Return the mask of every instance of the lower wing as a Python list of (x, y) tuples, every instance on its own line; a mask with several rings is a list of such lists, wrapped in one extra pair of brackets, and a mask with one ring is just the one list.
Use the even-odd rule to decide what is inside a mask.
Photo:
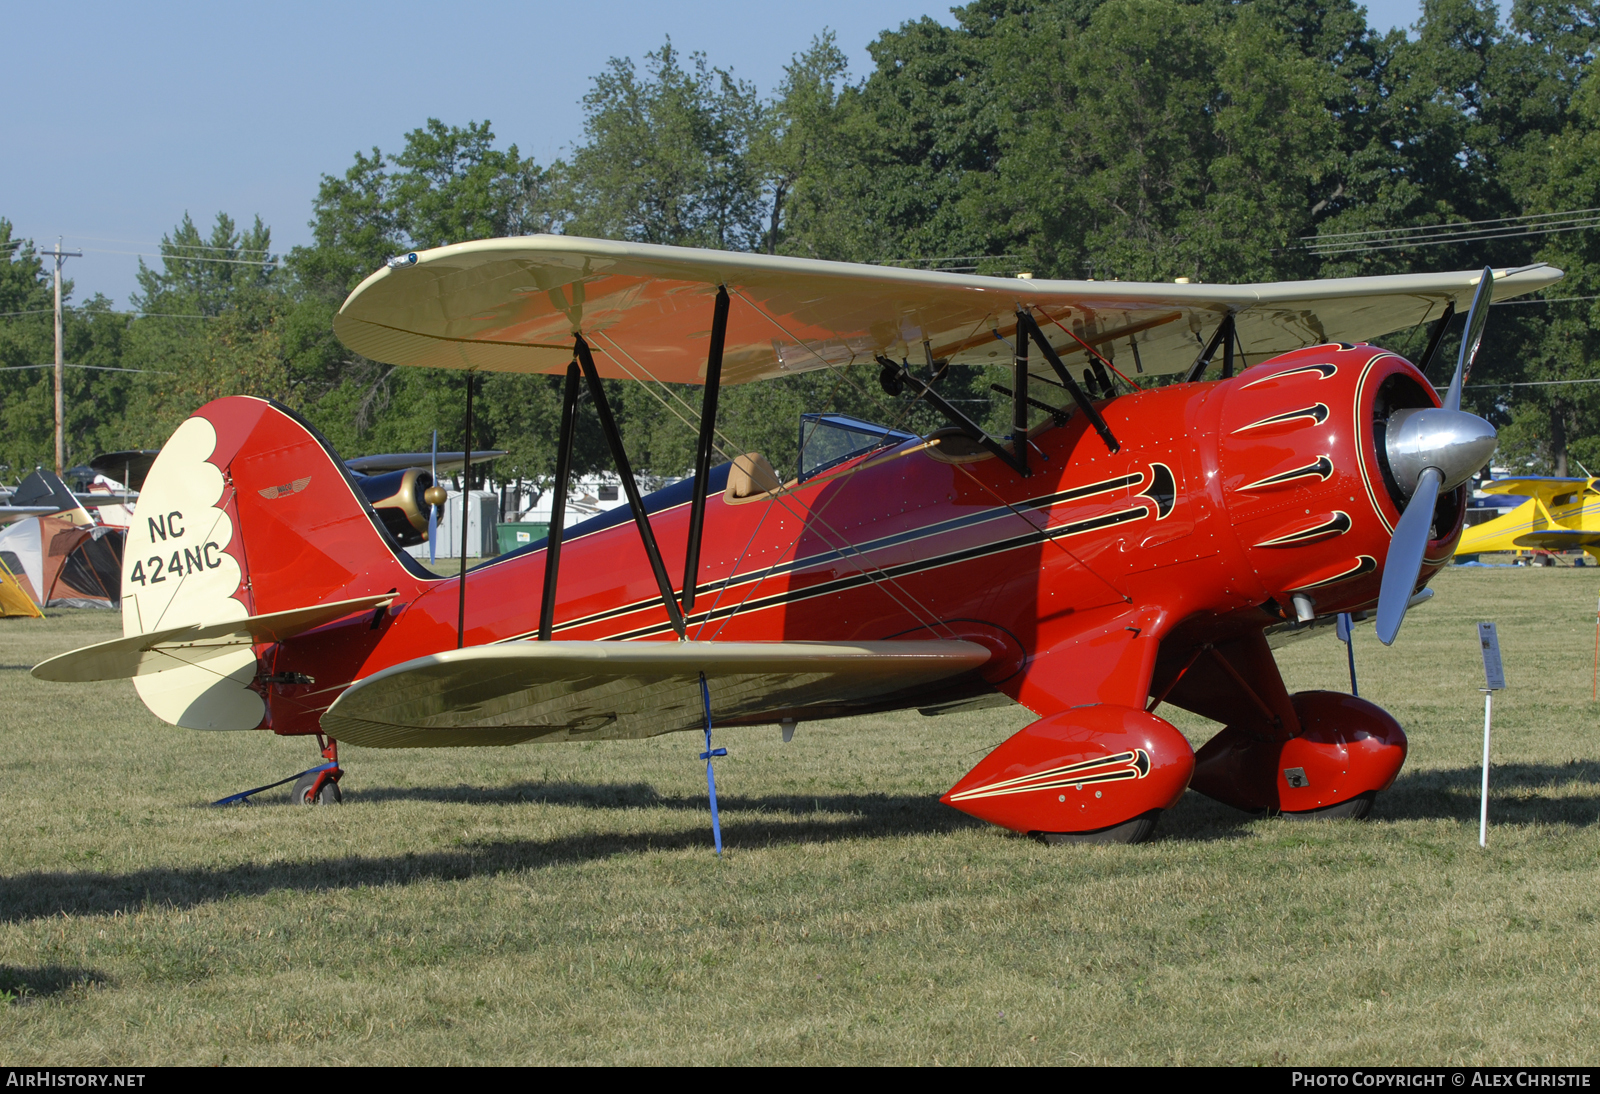
[(1600, 544), (1600, 531), (1547, 529), (1517, 537), (1514, 542), (1517, 547), (1559, 550), (1571, 549)]
[(532, 740), (554, 741), (639, 738), (703, 727), (702, 675), (708, 686), (712, 713), (717, 725), (762, 724), (860, 713), (926, 694), (928, 685), (976, 672), (991, 656), (985, 647), (965, 641), (795, 642), (598, 642), (518, 642), (474, 647), (421, 657), (372, 675), (350, 686), (321, 717), (322, 731), (344, 743), (380, 747), (506, 745)]

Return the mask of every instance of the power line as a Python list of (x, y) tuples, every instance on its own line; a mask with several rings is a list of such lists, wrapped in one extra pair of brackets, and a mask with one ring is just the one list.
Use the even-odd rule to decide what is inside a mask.
[(191, 249), (214, 250), (226, 250), (238, 253), (270, 253), (270, 249), (237, 248), (213, 245), (182, 243), (175, 243), (169, 240), (165, 240), (159, 243), (147, 240), (130, 240), (106, 237), (94, 237), (83, 235), (74, 237), (101, 242), (113, 242), (133, 245), (181, 247)]
[(146, 252), (133, 252), (94, 248), (84, 248), (90, 252), (156, 258), (166, 261), (174, 260), (246, 265), (260, 267), (278, 267), (280, 260), (252, 260), (216, 258), (201, 256), (190, 256), (174, 255)]
[(1589, 301), (1600, 299), (1600, 296), (1590, 295), (1592, 296), (1578, 296), (1554, 298), (1527, 298), (1492, 302), (1494, 306), (1504, 306), (1553, 303), (1576, 301)]
[[(106, 366), (95, 366), (79, 364), (63, 363), (61, 367), (101, 371), (144, 373), (169, 374), (161, 370), (135, 369)], [(0, 367), (0, 371), (17, 371), (50, 368), (56, 367), (54, 363), (35, 365), (6, 366)]]
[(1377, 229), (1299, 237), (1316, 257), (1330, 257), (1347, 254), (1546, 235), (1600, 226), (1600, 208), (1586, 209), (1475, 221), (1461, 221), (1394, 229)]
[[(1486, 389), (1511, 387), (1558, 386), (1600, 383), (1600, 377), (1595, 378), (1585, 378), (1543, 381), (1497, 382), (1463, 385), (1468, 389)], [(1447, 391), (1449, 387), (1435, 385), (1435, 391)]]
[(1586, 229), (1600, 226), (1600, 217), (1594, 217), (1582, 222), (1559, 227), (1537, 228), (1525, 230), (1486, 231), (1472, 234), (1444, 235), (1435, 238), (1412, 240), (1374, 245), (1354, 245), (1320, 249), (1313, 246), (1309, 252), (1316, 257), (1332, 257), (1348, 254), (1370, 253), (1391, 250), (1478, 242), (1490, 240), (1524, 238)]
[(1502, 218), (1447, 222), (1437, 224), (1394, 229), (1370, 229), (1339, 233), (1332, 233), (1301, 237), (1303, 241), (1330, 241), (1365, 236), (1395, 236), (1411, 232), (1424, 232), (1444, 228), (1462, 228), (1555, 218), (1567, 218), (1592, 214), (1600, 214), (1600, 207)]
[[(102, 314), (120, 316), (143, 317), (160, 317), (190, 319), (216, 319), (222, 317), (215, 315), (127, 311), (109, 309), (101, 310), (94, 310), (75, 307), (63, 310), (76, 315), (86, 317)], [(1, 313), (0, 318), (52, 313), (54, 309), (47, 308)]]

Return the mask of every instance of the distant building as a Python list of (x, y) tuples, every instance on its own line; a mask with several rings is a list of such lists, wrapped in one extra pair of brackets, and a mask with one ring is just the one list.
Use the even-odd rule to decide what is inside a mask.
[[(511, 483), (497, 485), (490, 483), (488, 489), (473, 491), (468, 526), (468, 558), (487, 558), (543, 538), (551, 521), (553, 490), (537, 491)], [(628, 503), (619, 476), (614, 473), (600, 473), (578, 477), (568, 490), (565, 520), (567, 526)], [(437, 558), (460, 556), (460, 491), (453, 488), (441, 514)], [(681, 477), (637, 476), (641, 493), (648, 493), (680, 481)], [(425, 543), (406, 549), (421, 560), (428, 558), (429, 546)], [(499, 536), (497, 526), (501, 524), (518, 526), (509, 536)]]

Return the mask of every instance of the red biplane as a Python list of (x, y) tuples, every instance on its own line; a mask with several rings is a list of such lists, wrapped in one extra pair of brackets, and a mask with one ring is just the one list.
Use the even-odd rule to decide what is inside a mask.
[[(222, 398), (199, 409), (166, 444), (144, 484), (123, 567), (124, 638), (43, 662), (34, 674), (60, 681), (130, 677), (150, 710), (177, 726), (322, 735), (327, 762), (295, 786), (301, 801), (338, 799), (335, 742), (378, 747), (495, 745), (639, 737), (693, 729), (733, 726), (1014, 701), (1039, 716), (965, 775), (942, 800), (981, 819), (1051, 839), (1140, 840), (1188, 786), (1245, 810), (1359, 817), (1394, 779), (1407, 751), (1402, 728), (1378, 706), (1340, 693), (1287, 691), (1268, 638), (1375, 607), (1380, 638), (1392, 642), (1409, 601), (1450, 555), (1463, 523), (1463, 483), (1492, 453), (1494, 429), (1458, 406), (1489, 303), (1554, 283), (1552, 267), (1239, 286), (1000, 279), (546, 236), (459, 244), (393, 259), (349, 296), (334, 329), (353, 351), (397, 365), (565, 375), (551, 535), (457, 577), (438, 577), (406, 555), (323, 438), (290, 410), (256, 398)], [(720, 387), (813, 369), (939, 408), (951, 424), (925, 437), (837, 415), (807, 415), (799, 476), (782, 482), (765, 459), (723, 438), (716, 416)], [(700, 437), (694, 476), (643, 498), (636, 489), (601, 379), (646, 383)], [(579, 399), (591, 397), (631, 504), (566, 528), (562, 516)], [(991, 436), (938, 392), (948, 367), (1007, 365), (1013, 411), (1009, 436)], [(1426, 375), (1452, 313), (1473, 301), (1451, 390), (1442, 405)], [(1428, 321), (1435, 326), (1420, 368), (1363, 340)], [(1166, 702), (1225, 725), (1198, 753), (1157, 711)], [(704, 385), (700, 407), (685, 404), (667, 383)], [(1126, 373), (1179, 380), (1140, 390)]]

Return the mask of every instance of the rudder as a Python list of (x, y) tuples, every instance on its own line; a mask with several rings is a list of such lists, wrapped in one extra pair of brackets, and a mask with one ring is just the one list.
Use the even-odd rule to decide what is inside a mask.
[[(342, 464), (315, 430), (290, 410), (265, 400), (237, 395), (209, 402), (179, 426), (157, 457), (144, 483), (127, 538), (122, 574), (124, 635), (188, 624), (207, 625), (386, 591), (425, 574), (391, 542)], [(253, 685), (257, 672), (255, 652), (245, 649), (204, 663), (135, 678), (135, 687), (151, 711), (171, 724), (200, 729), (252, 729), (261, 725), (267, 709)]]

